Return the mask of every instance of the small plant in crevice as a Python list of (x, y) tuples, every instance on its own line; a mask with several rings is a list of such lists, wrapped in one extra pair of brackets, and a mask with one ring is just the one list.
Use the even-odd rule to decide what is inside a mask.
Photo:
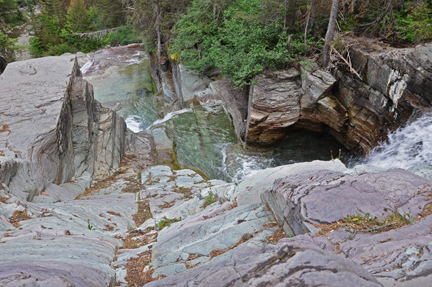
[(156, 224), (156, 228), (160, 229), (160, 230), (168, 226), (168, 228), (171, 224), (172, 223), (181, 221), (181, 219), (179, 218), (176, 218), (172, 219), (163, 219), (161, 220)]
[(317, 233), (318, 236), (323, 235), (338, 229), (344, 228), (354, 233), (359, 232), (363, 232), (378, 233), (387, 231), (398, 228), (415, 223), (415, 221), (425, 215), (431, 213), (428, 211), (423, 211), (424, 214), (420, 214), (418, 218), (415, 218), (409, 213), (402, 214), (395, 209), (392, 213), (381, 219), (376, 216), (372, 216), (369, 212), (364, 214), (360, 213), (353, 215), (348, 215), (345, 219), (329, 224), (318, 224), (315, 226), (321, 229), (321, 231)]
[[(341, 149), (339, 149), (339, 153), (337, 157), (336, 158), (336, 159), (341, 160), (342, 156), (341, 151)], [(330, 150), (331, 156), (332, 161), (334, 159), (333, 154), (332, 150), (331, 152)]]
[(88, 222), (88, 226), (87, 226), (89, 230), (95, 230), (97, 229), (93, 227), (90, 223), (90, 219), (88, 219), (87, 222)]
[(213, 193), (210, 193), (209, 195), (204, 198), (203, 208), (205, 208), (210, 205), (214, 203), (216, 201), (215, 197)]

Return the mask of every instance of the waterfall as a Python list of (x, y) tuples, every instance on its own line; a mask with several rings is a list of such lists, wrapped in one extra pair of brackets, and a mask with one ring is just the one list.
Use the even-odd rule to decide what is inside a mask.
[(428, 166), (432, 165), (432, 113), (421, 117), (405, 127), (401, 128), (388, 135), (388, 140), (377, 147), (370, 153), (367, 159), (367, 164), (384, 168), (400, 168), (407, 169), (412, 166), (419, 165)]

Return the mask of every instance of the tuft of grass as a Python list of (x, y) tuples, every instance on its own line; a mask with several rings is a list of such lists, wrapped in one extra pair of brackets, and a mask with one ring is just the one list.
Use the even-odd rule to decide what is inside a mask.
[(172, 223), (181, 221), (181, 219), (179, 218), (176, 218), (172, 219), (163, 219), (156, 224), (156, 227), (160, 229), (161, 230), (166, 227), (168, 226), (168, 228), (171, 224)]
[(210, 205), (214, 203), (216, 201), (215, 197), (213, 193), (211, 193), (203, 199), (206, 201), (203, 204), (203, 208), (205, 208)]
[(316, 225), (316, 227), (321, 228), (321, 231), (316, 234), (317, 236), (324, 235), (336, 230), (343, 228), (351, 230), (353, 232), (363, 232), (378, 233), (387, 231), (405, 226), (413, 223), (417, 220), (410, 213), (402, 214), (396, 210), (382, 219), (378, 219), (377, 216), (373, 216), (369, 213), (361, 214), (349, 215), (344, 219), (340, 221), (334, 223), (328, 224), (324, 224)]

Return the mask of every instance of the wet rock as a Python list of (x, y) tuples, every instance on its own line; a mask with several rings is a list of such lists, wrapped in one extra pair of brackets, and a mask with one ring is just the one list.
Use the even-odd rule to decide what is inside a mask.
[(411, 167), (408, 169), (407, 170), (417, 175), (425, 178), (429, 180), (432, 180), (432, 167), (428, 166), (417, 166), (419, 165)]
[(223, 102), (223, 106), (224, 108), (230, 116), (237, 136), (241, 143), (245, 141), (248, 110), (248, 95), (249, 91), (245, 88), (241, 89), (236, 89), (233, 83), (226, 80), (213, 81), (209, 86), (212, 92), (220, 98)]
[[(427, 44), (405, 49), (396, 49), (369, 41), (358, 44), (354, 39), (349, 51), (353, 67), (358, 72), (360, 77), (344, 70), (334, 73), (335, 77), (319, 69), (315, 63), (300, 66), (300, 70), (277, 71), (258, 76), (251, 99), (248, 126), (248, 144), (272, 145), (292, 130), (303, 129), (331, 134), (347, 148), (363, 152), (369, 151), (392, 130), (405, 123), (414, 112), (431, 106), (432, 98), (430, 92), (432, 88), (431, 61), (432, 45)], [(352, 41), (348, 37), (346, 42)]]

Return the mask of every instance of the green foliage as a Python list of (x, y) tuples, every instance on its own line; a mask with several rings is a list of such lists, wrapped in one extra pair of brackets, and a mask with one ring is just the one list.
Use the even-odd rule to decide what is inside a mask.
[(287, 238), (293, 238), (295, 236), (292, 234), (287, 234)]
[(49, 45), (48, 48), (48, 50), (43, 54), (46, 55), (54, 56), (61, 55), (67, 53), (76, 53), (77, 51), (76, 49), (70, 46), (66, 43), (62, 43), (64, 44), (61, 44), (53, 46)]
[(171, 224), (172, 223), (181, 221), (181, 219), (173, 218), (175, 219), (163, 219), (156, 224), (156, 228), (162, 229), (166, 227), (167, 226), (169, 227)]
[(396, 20), (399, 26), (397, 28), (399, 31), (399, 36), (411, 42), (419, 42), (432, 39), (432, 4), (425, 2), (421, 4), (413, 7), (412, 3), (405, 3), (403, 9), (395, 14)]
[(93, 227), (90, 223), (90, 219), (88, 219), (87, 222), (88, 222), (88, 226), (87, 226), (89, 230), (95, 230), (97, 229)]
[(125, 45), (133, 43), (137, 43), (141, 42), (136, 33), (130, 25), (125, 26), (121, 27), (115, 31), (108, 33), (107, 37), (102, 41), (105, 45), (109, 44), (112, 46)]
[(71, 4), (67, 11), (66, 18), (66, 22), (65, 27), (68, 31), (76, 33), (82, 33), (91, 31), (95, 30), (92, 24), (92, 17), (96, 16), (94, 13), (93, 16), (88, 8), (87, 10), (86, 3), (82, 0), (72, 0)]
[(17, 40), (9, 38), (6, 34), (3, 34), (0, 30), (0, 56), (4, 58), (7, 62), (10, 62), (14, 60), (14, 51), (16, 48), (16, 44)]
[(23, 22), (24, 18), (23, 14), (21, 12), (18, 8), (18, 6), (17, 1), (13, 0), (0, 0), (0, 31), (5, 29), (8, 26), (15, 26)]
[(215, 197), (213, 193), (210, 193), (209, 195), (204, 198), (203, 208), (205, 208), (210, 205), (214, 203), (216, 201)]
[(109, 28), (114, 28), (110, 25), (116, 25), (125, 21), (121, 5), (121, 1), (114, 1), (110, 7), (110, 1), (100, 1), (72, 0), (69, 6), (65, 6), (61, 0), (47, 0), (41, 3), (41, 13), (38, 15), (32, 15), (31, 19), (34, 29), (33, 34), (35, 35), (30, 42), (30, 52), (35, 57), (39, 57), (49, 55), (60, 55), (64, 53), (73, 53), (80, 51), (85, 53), (97, 50), (108, 44), (115, 45), (123, 45), (135, 42), (140, 42), (130, 27), (126, 26), (119, 29), (115, 32), (109, 33), (106, 37), (101, 39), (88, 37), (80, 37), (75, 33), (82, 33), (91, 32), (98, 28), (102, 29)]
[(269, 20), (262, 8), (262, 0), (240, 0), (225, 3), (225, 10), (218, 17), (214, 17), (213, 11), (206, 0), (194, 0), (188, 12), (177, 22), (175, 32), (177, 36), (172, 45), (171, 50), (173, 54), (178, 54), (183, 61), (191, 68), (202, 70), (209, 66), (215, 66), (220, 68), (222, 73), (239, 86), (251, 84), (255, 75), (259, 74), (269, 67), (282, 67), (295, 60), (299, 54), (307, 50), (306, 45), (301, 42), (301, 34), (295, 35), (289, 44), (288, 35), (281, 24), (282, 19), (278, 18)]
[(29, 47), (30, 53), (33, 57), (39, 57), (43, 56), (45, 49), (45, 48), (39, 37), (31, 37), (29, 41), (30, 45)]

